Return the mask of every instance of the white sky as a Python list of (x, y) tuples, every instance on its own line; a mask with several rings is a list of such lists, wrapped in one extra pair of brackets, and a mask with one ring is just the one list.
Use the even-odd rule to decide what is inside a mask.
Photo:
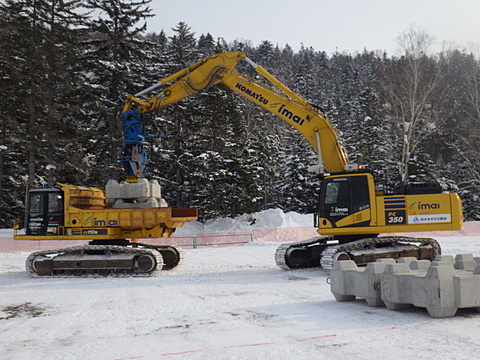
[(454, 42), (458, 48), (479, 52), (475, 47), (480, 47), (480, 0), (308, 0), (153, 0), (150, 5), (156, 16), (148, 20), (148, 32), (159, 32), (163, 29), (168, 36), (174, 35), (172, 29), (181, 21), (185, 22), (198, 37), (202, 34), (210, 33), (214, 39), (222, 37), (228, 42), (235, 40), (250, 40), (255, 47), (265, 39), (283, 48), (287, 43), (297, 52), (302, 43), (307, 47), (312, 47), (318, 51), (325, 51), (330, 54), (336, 51), (353, 53), (364, 49), (371, 50), (386, 50), (388, 55), (397, 54), (398, 46), (397, 37), (413, 24), (436, 38), (439, 50), (441, 42)]

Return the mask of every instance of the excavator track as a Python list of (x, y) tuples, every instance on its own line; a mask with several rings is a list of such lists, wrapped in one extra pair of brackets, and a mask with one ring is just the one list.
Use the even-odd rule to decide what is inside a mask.
[(329, 240), (333, 240), (333, 236), (322, 236), (301, 241), (281, 244), (277, 249), (275, 255), (275, 263), (281, 268), (285, 270), (290, 270), (300, 268), (315, 267), (319, 267), (319, 259), (322, 252), (327, 248)]
[(288, 243), (283, 244), (278, 247), (275, 254), (275, 261), (280, 268), (287, 270), (298, 269), (298, 268), (321, 267), (328, 271), (332, 268), (335, 260), (353, 260), (359, 265), (365, 265), (369, 262), (373, 262), (380, 258), (387, 258), (414, 257), (421, 259), (433, 260), (436, 256), (441, 254), (440, 246), (436, 240), (428, 238), (388, 237), (372, 237), (341, 244), (333, 244), (330, 242), (335, 240), (333, 236), (326, 236), (298, 242)]
[(393, 237), (373, 237), (328, 247), (323, 252), (320, 261), (321, 267), (328, 271), (332, 269), (335, 260), (354, 260), (357, 265), (365, 265), (369, 262), (373, 262), (380, 258), (392, 258), (397, 259), (403, 257), (415, 257), (418, 259), (434, 260), (436, 256), (441, 254), (441, 247), (435, 239), (427, 238)]
[(170, 245), (157, 245), (145, 243), (136, 242), (130, 244), (135, 244), (144, 248), (150, 249), (158, 251), (161, 255), (163, 259), (163, 265), (162, 270), (170, 270), (180, 265), (184, 258), (184, 252), (182, 248), (176, 246)]
[(155, 275), (158, 271), (171, 269), (179, 265), (183, 258), (183, 251), (179, 248), (169, 245), (158, 245), (133, 242), (126, 245), (87, 245), (61, 249), (37, 251), (29, 255), (26, 261), (26, 270), (33, 277), (74, 277), (97, 276), (126, 276), (145, 277)]

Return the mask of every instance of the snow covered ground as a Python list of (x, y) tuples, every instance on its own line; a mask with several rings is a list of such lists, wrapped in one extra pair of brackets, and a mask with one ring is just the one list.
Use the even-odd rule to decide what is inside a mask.
[[(274, 251), (279, 244), (252, 242), (244, 246), (196, 249), (187, 249), (184, 263), (176, 269), (148, 278), (62, 278), (38, 279), (30, 278), (23, 269), (27, 252), (0, 253), (0, 359), (7, 359), (196, 359), (335, 359), (344, 358), (367, 359), (477, 359), (480, 346), (480, 314), (474, 309), (461, 309), (454, 318), (432, 319), (424, 309), (416, 308), (399, 311), (368, 307), (364, 301), (336, 302), (326, 281), (328, 276), (322, 269), (289, 271), (279, 270), (274, 261)], [(480, 236), (437, 236), (444, 254), (472, 253), (480, 257)], [(0, 238), (12, 235), (9, 231), (0, 231)], [(234, 225), (244, 231), (247, 223)], [(232, 230), (232, 224), (224, 227), (223, 231)], [(256, 219), (254, 226), (266, 219)], [(288, 226), (298, 226), (294, 221)]]

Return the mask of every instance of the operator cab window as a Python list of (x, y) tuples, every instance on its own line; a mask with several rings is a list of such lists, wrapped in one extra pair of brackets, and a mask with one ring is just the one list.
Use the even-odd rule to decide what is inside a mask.
[(63, 211), (63, 203), (62, 194), (57, 192), (53, 193), (49, 193), (48, 196), (48, 212), (49, 214), (58, 213), (62, 213)]
[(43, 194), (41, 193), (32, 193), (30, 197), (29, 212), (31, 214), (38, 214), (43, 213)]
[(348, 181), (336, 182), (331, 181), (327, 184), (325, 196), (325, 204), (329, 205), (333, 204), (344, 203), (349, 203), (350, 197), (350, 189)]
[(356, 212), (370, 208), (370, 204), (368, 183), (367, 176), (357, 176), (352, 178), (351, 186), (352, 196), (352, 204), (353, 212)]

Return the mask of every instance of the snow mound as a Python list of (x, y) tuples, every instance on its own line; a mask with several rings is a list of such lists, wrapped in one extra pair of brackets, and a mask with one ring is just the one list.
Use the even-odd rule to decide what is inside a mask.
[(228, 232), (245, 232), (254, 229), (263, 229), (312, 226), (313, 222), (313, 214), (301, 214), (294, 212), (289, 212), (285, 213), (280, 209), (276, 208), (250, 214), (241, 215), (234, 218), (220, 218), (208, 220), (203, 224), (197, 221), (189, 222), (182, 228), (179, 228), (176, 232), (177, 235)]
[(9, 238), (13, 237), (14, 232), (13, 229), (0, 229), (0, 238)]

